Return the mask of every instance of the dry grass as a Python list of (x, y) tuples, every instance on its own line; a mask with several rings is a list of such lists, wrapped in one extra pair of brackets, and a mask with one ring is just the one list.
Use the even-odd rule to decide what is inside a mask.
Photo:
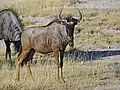
[(8, 8), (13, 8), (17, 10), (21, 15), (26, 16), (30, 16), (28, 15), (33, 16), (44, 16), (51, 15), (55, 15), (58, 10), (58, 8), (62, 8), (60, 7), (64, 5), (64, 4), (68, 6), (71, 5), (71, 2), (70, 2), (66, 0), (60, 0), (62, 1), (56, 0), (43, 0), (45, 1), (41, 0), (13, 0), (8, 3), (0, 6), (1, 9)]
[[(43, 64), (37, 63), (37, 65), (32, 65), (32, 70), (34, 78), (35, 76), (35, 81), (31, 81), (33, 80), (26, 74), (26, 68), (22, 68), (21, 71), (21, 81), (19, 82), (15, 81), (15, 70), (13, 70), (11, 71), (6, 68), (6, 64), (4, 65), (3, 65), (2, 69), (0, 69), (1, 74), (0, 75), (0, 90), (84, 90), (92, 90), (101, 86), (101, 87), (105, 86), (107, 86), (103, 89), (108, 88), (107, 84), (111, 85), (109, 87), (109, 89), (113, 88), (116, 84), (118, 85), (120, 84), (120, 80), (119, 82), (117, 82), (120, 78), (120, 73), (119, 69), (120, 63), (119, 61), (113, 61), (107, 60), (103, 61), (99, 60), (97, 61), (93, 61), (91, 67), (91, 63), (89, 61), (87, 62), (83, 65), (80, 64), (80, 62), (74, 62), (68, 61), (70, 62), (65, 61), (63, 71), (64, 69), (64, 76), (66, 83), (59, 82), (57, 79), (57, 72), (55, 64), (52, 62), (51, 66), (46, 60), (46, 64)], [(111, 81), (111, 82), (108, 81), (112, 80)], [(113, 90), (116, 88), (112, 89)]]

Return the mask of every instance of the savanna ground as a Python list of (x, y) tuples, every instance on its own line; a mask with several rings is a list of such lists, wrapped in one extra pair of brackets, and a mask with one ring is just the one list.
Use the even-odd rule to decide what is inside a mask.
[[(56, 64), (55, 64), (53, 55), (50, 54), (46, 55), (37, 54), (37, 52), (33, 59), (38, 61), (39, 62), (35, 65), (31, 65), (31, 68), (36, 81), (32, 81), (30, 77), (27, 77), (26, 71), (25, 67), (21, 69), (21, 81), (16, 83), (15, 78), (15, 68), (12, 69), (14, 70), (9, 70), (8, 65), (4, 60), (4, 56), (3, 43), (1, 43), (1, 47), (0, 74), (0, 90), (119, 90), (120, 88), (120, 62), (119, 60), (120, 48), (120, 1), (118, 0), (99, 0), (101, 1), (93, 0), (10, 0), (4, 0), (4, 2), (0, 0), (0, 9), (8, 8), (12, 8), (16, 10), (19, 14), (23, 24), (25, 29), (28, 25), (39, 24), (30, 20), (36, 17), (52, 17), (57, 16), (59, 12), (63, 5), (65, 9), (63, 13), (64, 15), (68, 14), (72, 14), (74, 16), (79, 16), (76, 9), (75, 8), (75, 4), (80, 9), (83, 15), (83, 20), (80, 24), (76, 26), (75, 35), (75, 46), (76, 50), (71, 52), (67, 51), (66, 50), (64, 61), (64, 76), (66, 83), (59, 82), (57, 79)], [(86, 60), (85, 64), (81, 64), (80, 60)], [(15, 61), (17, 56), (13, 56), (13, 60)]]

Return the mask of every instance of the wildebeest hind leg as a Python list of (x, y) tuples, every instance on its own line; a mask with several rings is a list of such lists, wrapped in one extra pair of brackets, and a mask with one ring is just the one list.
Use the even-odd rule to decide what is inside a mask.
[(32, 78), (34, 81), (34, 76), (33, 78), (32, 73), (30, 67), (30, 62), (33, 58), (33, 56), (35, 52), (35, 50), (33, 49), (31, 49), (25, 59), (26, 63), (27, 62), (26, 66), (27, 70), (27, 72)]
[(16, 76), (16, 80), (18, 80), (19, 82), (20, 78), (20, 65), (22, 62), (27, 53), (28, 53), (29, 49), (30, 48), (23, 50), (22, 51), (18, 58), (16, 65), (16, 72), (17, 70)]

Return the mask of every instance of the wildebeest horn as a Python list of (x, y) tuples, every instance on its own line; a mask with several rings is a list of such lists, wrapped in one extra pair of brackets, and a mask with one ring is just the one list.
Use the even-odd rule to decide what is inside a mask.
[(82, 14), (78, 8), (76, 7), (79, 13), (79, 17), (80, 15), (79, 22), (82, 18)]
[(62, 19), (61, 14), (64, 8), (65, 7), (63, 7), (60, 12), (58, 16), (58, 19)]

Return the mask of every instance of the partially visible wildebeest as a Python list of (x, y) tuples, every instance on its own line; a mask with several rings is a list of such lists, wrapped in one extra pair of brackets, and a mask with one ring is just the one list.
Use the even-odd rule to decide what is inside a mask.
[[(26, 62), (27, 68), (32, 77), (32, 74), (30, 68), (30, 60), (32, 60), (33, 56), (36, 51), (43, 54), (49, 53), (53, 52), (54, 54), (58, 69), (58, 79), (59, 77), (59, 66), (61, 70), (61, 77), (64, 82), (63, 75), (63, 70), (62, 72), (63, 63), (63, 58), (65, 49), (68, 44), (69, 44), (70, 47), (72, 47), (74, 46), (73, 42), (74, 36), (73, 38), (74, 31), (74, 27), (79, 23), (82, 18), (82, 15), (78, 8), (78, 10), (80, 15), (79, 19), (77, 19), (71, 16), (69, 16), (62, 18), (61, 15), (63, 9), (62, 9), (59, 15), (59, 19), (54, 20), (47, 25), (45, 26), (38, 26), (30, 27), (23, 31), (21, 37), (22, 49), (19, 57), (18, 58), (16, 65), (17, 75), (16, 79), (19, 80), (20, 78), (20, 65), (23, 61), (24, 60)], [(60, 64), (59, 61), (59, 54), (60, 56)], [(26, 55), (26, 59), (25, 57)]]
[(7, 61), (7, 56), (9, 55), (10, 62), (11, 64), (11, 68), (12, 68), (11, 53), (10, 44), (13, 43), (15, 47), (15, 49), (18, 53), (19, 51), (19, 49), (21, 45), (20, 37), (21, 35), (22, 29), (20, 21), (18, 18), (18, 14), (12, 9), (3, 9), (5, 10), (1, 10), (0, 13), (0, 40), (4, 39), (4, 40), (6, 47), (6, 53), (5, 57)]

